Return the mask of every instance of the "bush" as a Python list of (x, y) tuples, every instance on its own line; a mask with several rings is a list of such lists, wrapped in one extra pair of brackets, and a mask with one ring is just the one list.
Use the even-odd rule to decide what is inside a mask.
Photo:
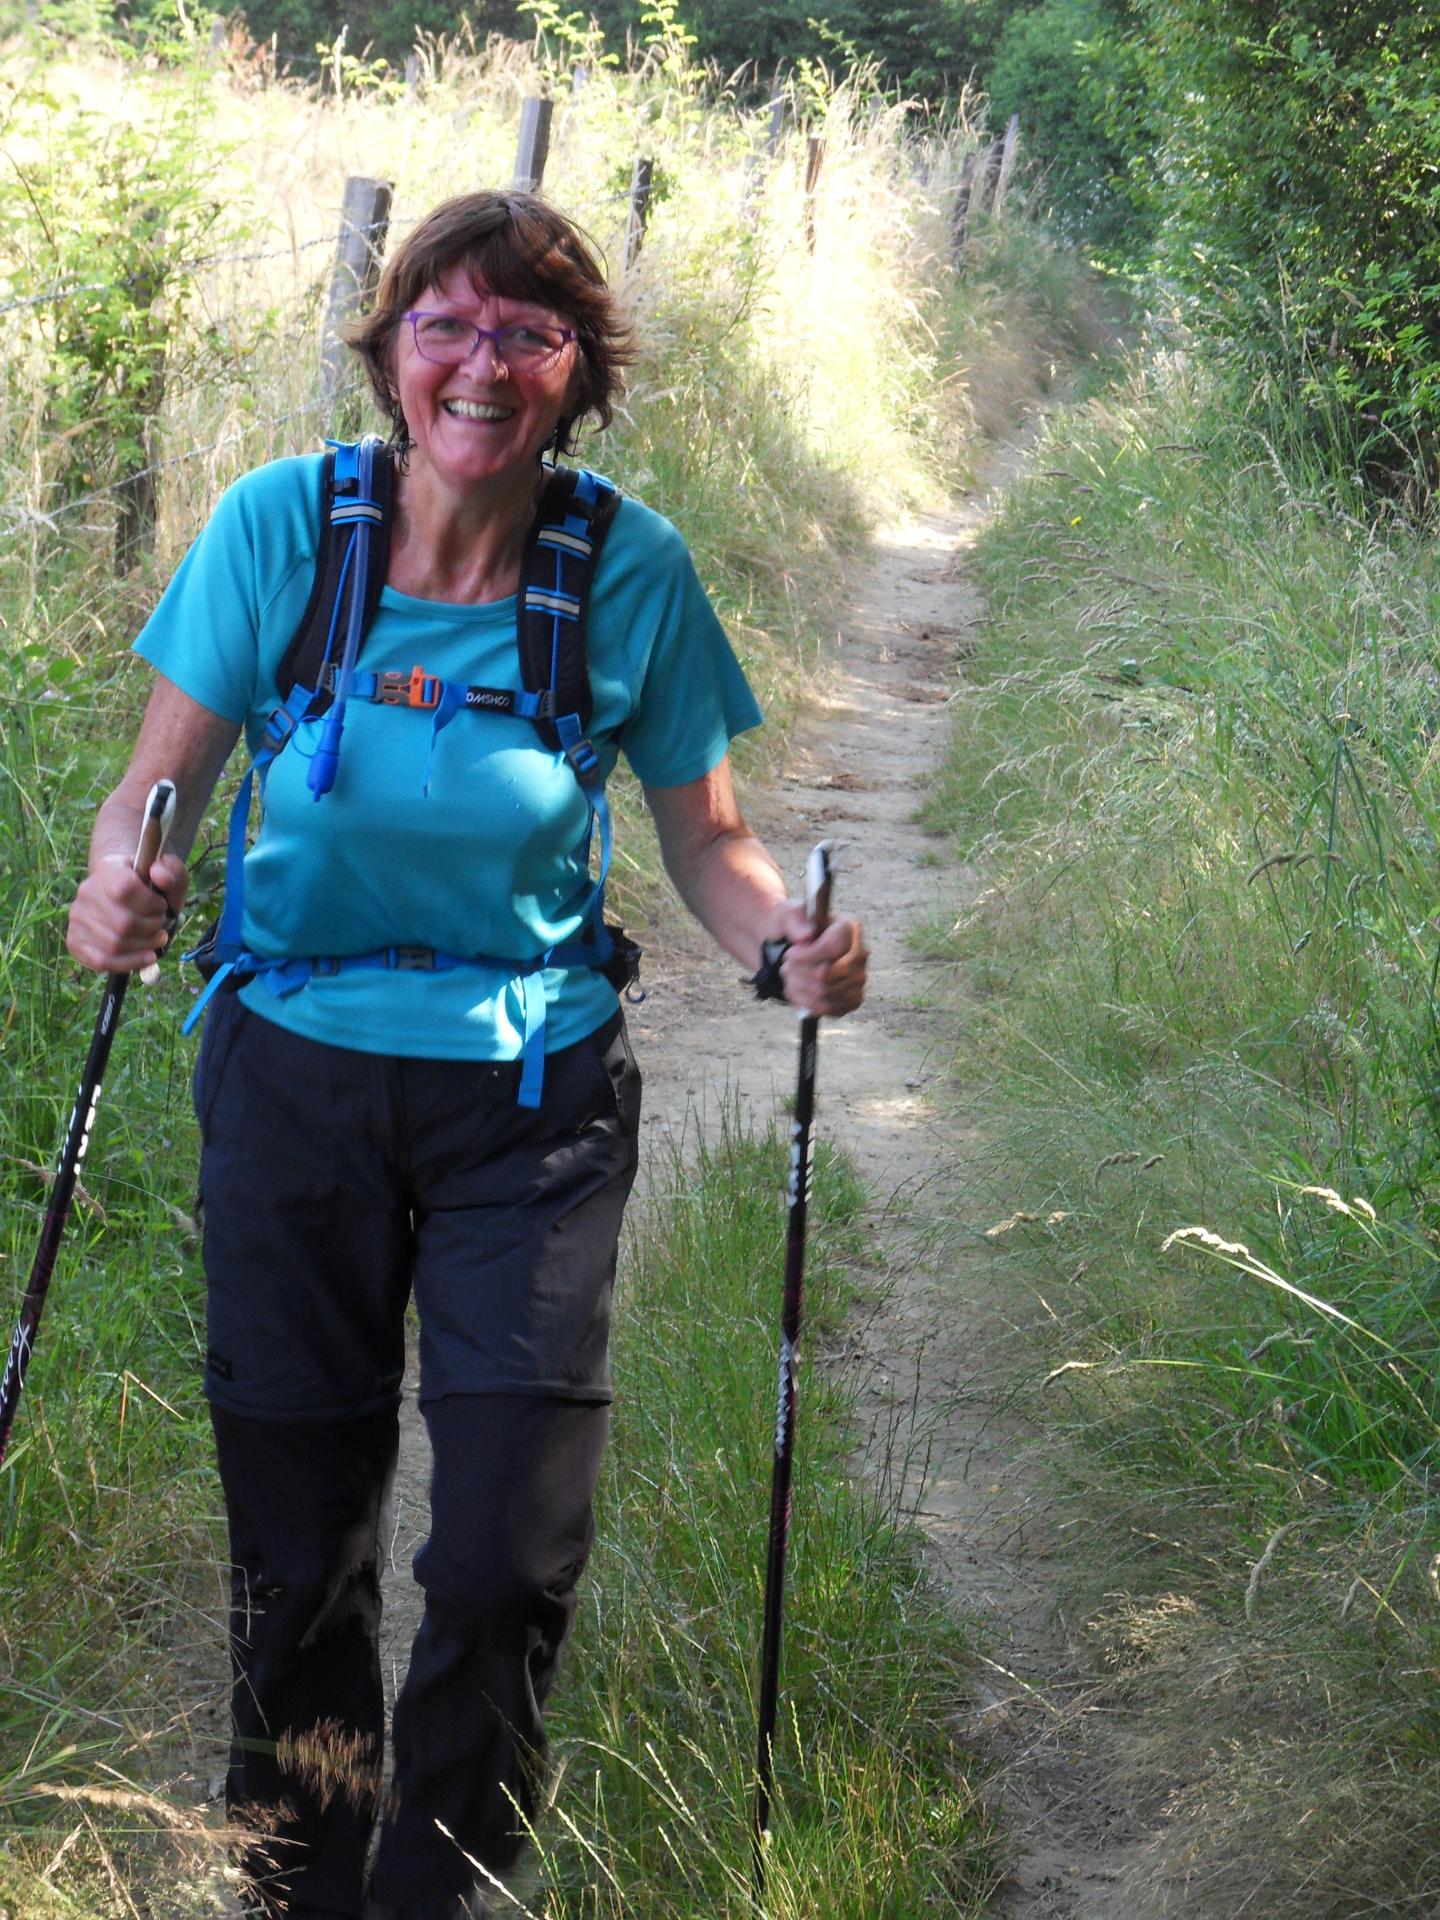
[(1146, 66), (1165, 131), (1148, 167), (1162, 222), (1163, 264), (1250, 367), (1295, 388), (1317, 433), (1355, 435), (1364, 467), (1386, 476), (1418, 470), (1431, 483), (1440, 455), (1440, 122), (1429, 61), (1440, 47), (1440, 22), (1432, 8), (1396, 9), (1386, 0), (1286, 0), (1279, 8), (1258, 10), (1247, 0), (1141, 0), (1147, 29)]
[(1040, 6), (1012, 15), (1002, 32), (987, 77), (992, 119), (998, 126), (1012, 113), (1020, 113), (1027, 149), (1039, 156), (1045, 170), (1043, 200), (1063, 238), (1084, 240), (1105, 253), (1132, 254), (1145, 238), (1145, 221), (1131, 191), (1121, 138), (1112, 122), (1114, 101), (1135, 91), (1135, 51), (1124, 31), (1124, 8), (1113, 0), (1044, 0)]

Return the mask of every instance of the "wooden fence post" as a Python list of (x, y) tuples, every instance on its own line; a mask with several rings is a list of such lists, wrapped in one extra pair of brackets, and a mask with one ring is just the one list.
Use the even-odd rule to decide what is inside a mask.
[(634, 161), (628, 211), (624, 258), (626, 272), (632, 267), (642, 247), (647, 226), (652, 190), (654, 162), (650, 157), (637, 157)]
[(393, 192), (392, 182), (351, 175), (345, 183), (336, 256), (331, 277), (322, 341), (319, 397), (327, 425), (342, 383), (349, 354), (340, 333), (344, 322), (373, 296), (384, 250)]
[(1004, 137), (1002, 156), (998, 174), (992, 211), (993, 217), (997, 219), (1001, 217), (1008, 188), (1015, 164), (1020, 128), (1020, 118), (1017, 112), (1010, 116)]
[(972, 201), (972, 214), (980, 214), (993, 204), (993, 198), (1003, 158), (1003, 136), (995, 136), (986, 152), (983, 175), (978, 188), (978, 197)]
[(406, 58), (404, 77), (405, 92), (407, 99), (414, 98), (419, 92), (421, 64), (419, 53), (412, 51)]
[[(741, 210), (747, 226), (753, 229), (758, 221), (762, 182), (762, 160), (759, 151), (752, 149), (745, 158)], [(785, 108), (785, 95), (779, 86), (778, 72), (770, 103), (770, 120), (764, 148), (767, 159), (773, 162), (782, 138)]]
[(548, 153), (553, 104), (551, 99), (531, 96), (523, 100), (517, 157), (513, 184), (516, 190), (537, 193), (542, 185)]
[(785, 108), (785, 95), (779, 83), (778, 71), (770, 105), (771, 117), (767, 140), (767, 152), (772, 161), (778, 151), (783, 132)]
[(824, 137), (812, 135), (807, 139), (807, 150), (804, 191), (804, 227), (806, 247), (809, 252), (814, 253), (816, 240), (815, 221), (815, 196), (825, 151)]
[(974, 189), (977, 157), (973, 147), (965, 154), (955, 197), (952, 220), (953, 257), (957, 268), (962, 261), (966, 245), (971, 202)]

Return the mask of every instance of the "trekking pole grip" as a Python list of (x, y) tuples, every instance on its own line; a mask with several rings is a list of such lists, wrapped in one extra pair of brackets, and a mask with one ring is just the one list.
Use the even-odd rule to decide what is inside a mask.
[(805, 878), (806, 900), (806, 911), (814, 936), (823, 933), (830, 921), (833, 868), (829, 843), (821, 842), (814, 847), (807, 861)]
[[(150, 869), (163, 852), (175, 815), (177, 796), (175, 784), (167, 779), (160, 779), (153, 785), (146, 800), (141, 830), (132, 866), (133, 872), (148, 883)], [(160, 976), (158, 961), (140, 970), (140, 978), (145, 985), (155, 985)]]
[(133, 865), (135, 873), (148, 878), (149, 869), (163, 852), (174, 818), (177, 796), (175, 784), (167, 779), (160, 779), (153, 785), (145, 803), (144, 817)]

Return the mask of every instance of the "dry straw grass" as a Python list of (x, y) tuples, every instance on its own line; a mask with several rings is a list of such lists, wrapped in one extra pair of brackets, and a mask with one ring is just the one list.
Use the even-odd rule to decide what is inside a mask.
[[(60, 920), (96, 798), (112, 781), (142, 684), (126, 667), (129, 638), (224, 484), (257, 461), (318, 444), (314, 381), (320, 314), (344, 175), (360, 170), (394, 179), (399, 226), (448, 191), (509, 178), (519, 101), (542, 77), (528, 49), (431, 44), (417, 97), (274, 84), (249, 65), (141, 71), (118, 60), (47, 58), (18, 42), (8, 65), (4, 136), (22, 164), (47, 151), (73, 158), (48, 179), (64, 217), (84, 218), (121, 130), (139, 128), (153, 172), (218, 210), (170, 301), (164, 401), (151, 444), (160, 490), (156, 556), (113, 577), (114, 493), (75, 491), (74, 461), (94, 421), (58, 425), (52, 304), (16, 309), (0, 390), (0, 574), (9, 689), (0, 709), (0, 1085), (8, 1118), (0, 1273), (25, 1271), (42, 1196), (27, 1166), (48, 1163), (88, 1002), (61, 959)], [(849, 558), (879, 517), (937, 499), (971, 446), (989, 321), (1041, 340), (1060, 307), (1054, 256), (1034, 246), (1052, 293), (1028, 324), (1024, 243), (1001, 234), (976, 250), (987, 271), (958, 286), (949, 274), (946, 199), (966, 130), (916, 128), (857, 80), (816, 103), (827, 143), (812, 256), (801, 243), (803, 139), (793, 128), (770, 158), (764, 117), (740, 112), (652, 60), (641, 74), (596, 70), (577, 92), (564, 62), (544, 73), (557, 98), (547, 189), (592, 229), (618, 270), (623, 184), (636, 151), (653, 153), (664, 188), (639, 265), (624, 283), (645, 347), (624, 418), (590, 457), (678, 521), (771, 713), (783, 721), (819, 667)], [(174, 1019), (186, 991), (173, 980), (129, 1012), (86, 1177), (102, 1213), (76, 1217), (24, 1425), (0, 1485), (1, 1901), (29, 1920), (196, 1916), (225, 1908), (206, 1787), (224, 1714), (219, 1621), (225, 1604), (196, 1361), (203, 1339), (188, 1190), (193, 1153)], [(667, 1500), (624, 1490), (599, 1618), (609, 1664), (562, 1734), (583, 1789), (546, 1845), (579, 1915), (748, 1913), (746, 1846), (752, 1608), (735, 1569), (753, 1563), (756, 1511), (730, 1464), (750, 1442), (712, 1436), (692, 1456), (683, 1446), (725, 1404), (748, 1415), (772, 1393), (769, 1327), (756, 1337), (757, 1378), (741, 1380), (730, 1319), (705, 1364), (730, 1384), (695, 1403), (695, 1368), (673, 1379), (646, 1326), (633, 1329), (662, 1407), (693, 1403), (684, 1422), (636, 1432), (628, 1460)], [(971, 1910), (986, 1879), (985, 1819), (947, 1730), (956, 1651), (893, 1512), (850, 1480), (839, 1442), (814, 1468), (827, 1527), (796, 1560), (830, 1631), (790, 1651), (807, 1706), (785, 1759), (774, 1912), (801, 1920), (870, 1920), (876, 1886), (895, 1912)], [(730, 1214), (733, 1197), (770, 1191), (742, 1142), (697, 1203), (697, 1179), (676, 1180), (679, 1304), (657, 1293), (654, 1326), (692, 1335), (701, 1311), (746, 1294), (762, 1264)], [(40, 229), (17, 221), (5, 265), (15, 292), (48, 286)], [(621, 888), (641, 907), (658, 891), (633, 829)], [(680, 1596), (658, 1581), (674, 1562), (694, 1584)], [(655, 1547), (655, 1524), (688, 1558)]]

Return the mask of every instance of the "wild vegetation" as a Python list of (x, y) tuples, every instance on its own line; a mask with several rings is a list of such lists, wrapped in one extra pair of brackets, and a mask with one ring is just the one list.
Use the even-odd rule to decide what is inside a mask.
[(593, 22), (613, 58), (623, 58), (627, 44), (642, 44), (658, 19), (679, 14), (701, 61), (748, 92), (768, 91), (777, 69), (845, 68), (857, 62), (873, 63), (889, 88), (937, 104), (955, 97), (987, 63), (1008, 21), (1028, 11), (1032, 0), (834, 0), (818, 18), (792, 0), (742, 0), (727, 6), (716, 0), (597, 0), (583, 7), (561, 7), (556, 0), (339, 0), (252, 0), (240, 10), (161, 0), (54, 0), (50, 9), (61, 32), (111, 30), (141, 43), (150, 35), (172, 36), (181, 12), (205, 32), (214, 17), (242, 14), (246, 35), (273, 46), (277, 60), (302, 76), (343, 30), (350, 51), (403, 65), (418, 34), (450, 37), (465, 29), (482, 42), (491, 36), (524, 41), (546, 16), (562, 18), (581, 31)]
[[(63, 918), (95, 803), (114, 778), (145, 689), (128, 640), (224, 483), (260, 459), (314, 444), (327, 422), (314, 385), (319, 325), (343, 176), (359, 167), (394, 178), (399, 225), (458, 183), (509, 178), (520, 95), (547, 84), (558, 99), (546, 186), (619, 258), (631, 157), (653, 153), (660, 189), (644, 251), (623, 281), (644, 344), (624, 419), (588, 456), (677, 519), (778, 726), (818, 662), (846, 560), (875, 516), (938, 493), (967, 458), (978, 410), (1034, 390), (1067, 326), (1065, 268), (1043, 238), (978, 232), (964, 283), (950, 273), (947, 198), (968, 133), (911, 127), (860, 79), (807, 96), (828, 140), (812, 255), (794, 239), (802, 227), (803, 139), (708, 100), (682, 38), (660, 29), (638, 71), (598, 68), (579, 86), (565, 46), (542, 68), (521, 48), (430, 46), (418, 95), (402, 99), (338, 58), (322, 93), (212, 64), (200, 33), (142, 61), (28, 41), (13, 47), (0, 110), (0, 146), (15, 186), (0, 217), (11, 346), (0, 374), (0, 572), (7, 678), (0, 706), (0, 1280), (18, 1297), (95, 999), (63, 954)], [(177, 1021), (193, 990), (171, 969), (159, 989), (132, 993), (0, 1496), (0, 1912), (29, 1919), (218, 1911), (216, 1815), (206, 1796), (223, 1742), (223, 1556), (198, 1381), (202, 1309), (191, 1192), (194, 1145)], [(629, 1264), (628, 1376), (586, 1644), (558, 1727), (568, 1783), (543, 1842), (565, 1914), (747, 1912), (750, 1688), (774, 1337), (757, 1290), (780, 1219), (775, 1145), (734, 1139), (668, 1187)], [(959, 1641), (937, 1617), (900, 1518), (850, 1479), (840, 1387), (815, 1411), (814, 1530), (796, 1541), (795, 1717), (784, 1731), (773, 1880), (775, 1914), (850, 1916), (972, 1910), (989, 1874), (985, 1824), (946, 1725)], [(846, 1224), (854, 1193), (840, 1168), (823, 1182), (820, 1260), (834, 1316), (863, 1277)], [(639, 821), (629, 820), (621, 890), (643, 918), (661, 892)], [(158, 497), (155, 555), (127, 539), (138, 459)], [(705, 1366), (682, 1369), (670, 1337), (679, 1326)], [(197, 925), (219, 877), (199, 861)], [(345, 395), (336, 424), (359, 423), (359, 399)]]
[[(1127, 278), (1154, 318), (1127, 371), (1066, 409), (978, 554), (991, 611), (929, 818), (985, 883), (924, 936), (957, 994), (955, 1075), (988, 1106), (993, 1180), (966, 1214), (997, 1260), (1043, 1302), (1020, 1375), (1045, 1381), (1039, 1414), (1095, 1523), (1088, 1618), (1098, 1652), (1174, 1747), (1146, 1784), (1194, 1910), (1340, 1915), (1434, 1910), (1437, 1368), (1435, 760), (1436, 180), (1429, 13), (1291, 0), (1264, 15), (1228, 0), (1000, 0), (962, 12), (996, 115), (1018, 109), (1032, 134), (1029, 204)], [(74, 3), (126, 46), (70, 63), (54, 43), (23, 42), (0, 105), (11, 353), (0, 373), (0, 564), (10, 681), (0, 712), (4, 1178), (3, 1273), (21, 1277), (90, 1004), (60, 960), (59, 923), (89, 814), (134, 714), (127, 638), (228, 476), (321, 430), (312, 366), (341, 178), (358, 167), (395, 178), (402, 223), (455, 181), (509, 176), (519, 95), (544, 87), (557, 103), (548, 185), (619, 257), (630, 160), (653, 153), (659, 192), (646, 247), (624, 280), (645, 345), (626, 415), (594, 458), (681, 522), (751, 671), (782, 724), (820, 656), (840, 569), (880, 513), (932, 499), (1086, 331), (1071, 258), (1026, 224), (980, 230), (957, 283), (947, 229), (962, 157), (988, 130), (895, 90), (929, 91), (859, 4), (816, 39), (783, 6), (580, 14), (534, 6), (535, 46), (488, 44), (429, 14), (413, 92), (361, 6), (289, 84), (238, 29), (210, 61), (206, 15)], [(109, 1915), (133, 1874), (189, 1915), (214, 1855), (182, 1770), (219, 1724), (213, 1666), (182, 1726), (154, 1704), (178, 1699), (177, 1619), (210, 1646), (221, 1597), (194, 1379), (196, 1275), (185, 1184), (191, 1155), (172, 980), (128, 1022), (24, 1435), (0, 1486), (0, 1649), (7, 1691), (0, 1908)], [(725, 1391), (699, 1408), (645, 1327), (753, 1317), (755, 1144), (730, 1140), (636, 1249), (628, 1367), (648, 1388), (624, 1413), (592, 1631), (562, 1732), (577, 1795), (542, 1840), (569, 1913), (743, 1911), (747, 1594), (725, 1570), (752, 1564), (750, 1387), (712, 1352)], [(821, 1540), (799, 1543), (810, 1616), (869, 1651), (859, 1684), (819, 1632), (797, 1655), (806, 1731), (786, 1751), (775, 1910), (810, 1915), (969, 1909), (986, 1887), (988, 1837), (938, 1704), (957, 1648), (935, 1619), (903, 1528), (851, 1490), (830, 1456), (819, 1503), (863, 1576), (842, 1593)], [(734, 27), (754, 57), (794, 59), (788, 129), (776, 152), (743, 80), (718, 101), (697, 64)], [(159, 485), (157, 556), (115, 572), (137, 461)], [(622, 882), (632, 914), (653, 908), (661, 886), (632, 824)], [(813, 255), (804, 248), (803, 131), (826, 137)], [(847, 1258), (847, 1183), (833, 1170), (829, 1258)]]
[(1153, 1731), (1135, 1793), (1154, 1819), (1157, 1875), (1180, 1911), (1343, 1915), (1433, 1910), (1440, 1560), (1434, 1473), (1440, 1414), (1434, 1301), (1437, 1001), (1434, 564), (1436, 194), (1426, 60), (1438, 33), (1429, 13), (1289, 3), (1265, 14), (1220, 0), (1140, 0), (1112, 64), (1108, 114), (1149, 246), (1126, 242), (1152, 310), (1151, 331), (1116, 384), (1060, 415), (976, 554), (991, 613), (947, 769), (927, 813), (985, 880), (925, 941), (965, 984), (954, 1071), (992, 1115), (993, 1177), (966, 1217), (1038, 1305), (1021, 1377), (1041, 1383), (1036, 1418), (1097, 1528), (1087, 1544), (1090, 1635)]
[(1426, 492), (1435, 482), (1440, 419), (1440, 320), (1437, 316), (1440, 120), (1435, 113), (1432, 68), (1440, 43), (1440, 22), (1429, 7), (1395, 10), (1371, 0), (1334, 7), (1321, 0), (1292, 0), (1260, 17), (1242, 0), (1143, 0), (1140, 56), (1147, 102), (1133, 154), (1136, 177), (1156, 216), (1161, 267), (1247, 379), (1266, 381), (1335, 459), (1362, 463), (1371, 478)]
[(1141, 1795), (1168, 1796), (1166, 1853), (1197, 1912), (1418, 1913), (1434, 1909), (1440, 1536), (1437, 1520), (1436, 1122), (1437, 954), (1434, 646), (1440, 580), (1429, 530), (1368, 495), (1355, 460), (1320, 458), (1301, 404), (1242, 413), (1213, 373), (1174, 353), (1137, 360), (1126, 381), (1054, 423), (1031, 477), (1004, 506), (977, 556), (992, 610), (963, 721), (927, 815), (984, 874), (984, 887), (926, 939), (966, 980), (954, 1072), (994, 1118), (992, 1174), (966, 1216), (1039, 1308), (1022, 1377), (1044, 1384), (1038, 1411), (1088, 1512), (1108, 1516), (1088, 1543), (1091, 1635), (1172, 1746)]

